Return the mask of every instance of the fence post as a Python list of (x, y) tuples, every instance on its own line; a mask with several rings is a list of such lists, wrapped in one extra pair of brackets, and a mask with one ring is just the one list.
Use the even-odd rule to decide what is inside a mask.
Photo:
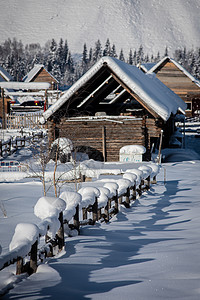
[(98, 204), (97, 197), (95, 197), (95, 202), (92, 206), (93, 217), (94, 225), (95, 223), (98, 219)]
[(150, 174), (147, 178), (147, 186), (146, 187), (148, 191), (150, 188), (151, 183), (150, 176)]
[(3, 157), (3, 152), (2, 145), (2, 141), (0, 139), (0, 156)]
[(157, 183), (156, 174), (153, 178), (152, 182), (150, 183), (155, 184)]
[(143, 179), (142, 179), (139, 185), (138, 191), (138, 195), (141, 196), (142, 195), (142, 191)]
[(88, 219), (87, 218), (87, 209), (86, 208), (82, 208), (83, 221), (84, 220)]
[(118, 207), (118, 194), (116, 191), (116, 196), (114, 196), (115, 204), (114, 209), (115, 207), (115, 214), (117, 214), (119, 210)]
[(11, 137), (8, 142), (8, 155), (11, 155)]
[(17, 259), (16, 266), (16, 275), (18, 275), (22, 274), (23, 270), (23, 258), (22, 257), (18, 257)]
[(126, 197), (125, 201), (125, 205), (126, 207), (130, 207), (130, 188), (127, 188)]
[(76, 208), (76, 212), (74, 216), (74, 224), (75, 230), (76, 228), (79, 232), (80, 223), (79, 225), (79, 205), (77, 205)]
[(38, 241), (37, 241), (32, 245), (31, 249), (30, 258), (30, 274), (35, 273), (37, 270), (37, 251)]
[(105, 207), (105, 214), (107, 217), (107, 221), (109, 221), (109, 207), (110, 199), (108, 199), (107, 205)]
[(132, 198), (134, 202), (136, 199), (136, 184), (134, 185), (132, 191), (133, 189), (133, 195)]
[(64, 245), (64, 231), (63, 216), (63, 212), (60, 212), (59, 216), (58, 220), (59, 218), (60, 223), (60, 227), (57, 233), (58, 245), (59, 250), (61, 251), (63, 249)]

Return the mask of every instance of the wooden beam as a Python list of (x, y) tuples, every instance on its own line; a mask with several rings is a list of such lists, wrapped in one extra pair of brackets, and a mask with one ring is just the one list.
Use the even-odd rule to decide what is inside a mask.
[(105, 79), (107, 80), (105, 80), (93, 91), (76, 107), (78, 108), (82, 107), (84, 103), (85, 104), (88, 100), (89, 98), (93, 97), (94, 94), (105, 84), (112, 78), (112, 75), (111, 75), (107, 78)]
[(126, 86), (114, 73), (111, 73), (114, 79), (119, 83), (120, 83), (123, 88), (134, 98), (148, 111), (156, 118), (157, 118), (161, 117), (154, 111), (150, 108), (148, 106), (141, 98)]

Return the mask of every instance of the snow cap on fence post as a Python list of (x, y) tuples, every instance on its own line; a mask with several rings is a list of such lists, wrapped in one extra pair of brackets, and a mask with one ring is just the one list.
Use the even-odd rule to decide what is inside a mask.
[(81, 194), (76, 192), (65, 190), (66, 191), (62, 192), (60, 196), (58, 197), (65, 201), (66, 205), (66, 209), (63, 212), (63, 217), (68, 221), (70, 221), (75, 214), (76, 212), (76, 208), (81, 202), (82, 198)]
[(39, 199), (35, 205), (34, 208), (34, 214), (39, 218), (43, 220), (46, 218), (53, 217), (58, 217), (60, 212), (65, 210), (66, 206), (66, 204), (64, 200), (59, 198), (43, 196), (44, 197), (39, 198)]
[(35, 242), (37, 239), (39, 235), (39, 229), (37, 225), (29, 223), (20, 223), (16, 225), (15, 231), (10, 244), (9, 246), (9, 250), (11, 251), (17, 248), (18, 248), (18, 256), (24, 257), (30, 251), (31, 247)]

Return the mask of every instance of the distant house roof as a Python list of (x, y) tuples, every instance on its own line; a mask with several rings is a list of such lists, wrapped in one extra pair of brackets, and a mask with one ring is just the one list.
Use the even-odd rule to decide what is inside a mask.
[(7, 81), (12, 81), (13, 79), (11, 75), (2, 67), (0, 65), (0, 82)]
[(42, 69), (45, 69), (45, 71), (49, 74), (50, 74), (51, 77), (55, 79), (54, 80), (58, 83), (57, 79), (51, 74), (46, 70), (46, 69), (43, 64), (36, 64), (30, 71), (28, 74), (23, 77), (23, 81), (25, 82), (29, 82), (33, 81), (33, 80), (38, 74)]
[(156, 63), (143, 63), (139, 65), (137, 65), (137, 67), (146, 73), (152, 68), (154, 67)]
[(165, 57), (153, 66), (152, 67), (152, 68), (148, 70), (147, 74), (157, 73), (166, 63), (170, 61), (181, 71), (189, 78), (191, 79), (191, 81), (195, 83), (200, 87), (200, 81), (198, 80), (193, 76), (182, 66), (177, 62), (175, 60), (168, 56)]
[[(104, 95), (106, 89), (110, 90), (114, 80), (121, 84), (128, 93), (136, 96), (139, 103), (155, 116), (160, 117), (166, 122), (169, 118), (171, 113), (176, 114), (178, 110), (184, 111), (186, 109), (186, 105), (183, 100), (172, 91), (164, 85), (161, 81), (157, 79), (155, 75), (147, 75), (140, 70), (135, 66), (130, 65), (115, 58), (109, 57), (103, 57), (86, 73), (61, 96), (59, 100), (48, 109), (43, 115), (44, 118), (43, 123), (52, 116), (64, 105), (73, 105), (78, 109), (83, 107), (90, 103), (90, 105), (97, 105), (100, 97), (95, 96), (99, 93), (100, 89), (104, 90)], [(107, 105), (112, 105), (112, 100), (111, 102)], [(115, 101), (119, 101), (118, 97)]]

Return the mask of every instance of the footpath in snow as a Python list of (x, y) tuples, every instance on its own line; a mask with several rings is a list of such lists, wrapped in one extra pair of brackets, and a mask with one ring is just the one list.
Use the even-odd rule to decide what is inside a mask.
[[(66, 248), (59, 257), (52, 258), (45, 264), (40, 265), (36, 274), (29, 277), (15, 286), (3, 299), (71, 299), (117, 300), (121, 299), (152, 300), (161, 299), (200, 300), (200, 250), (200, 237), (199, 233), (200, 223), (200, 175), (200, 161), (185, 161), (164, 164), (158, 176), (158, 183), (151, 186), (150, 190), (146, 192), (129, 208), (121, 206), (120, 211), (108, 224), (98, 223), (94, 226), (86, 226), (82, 228), (79, 236), (66, 239)], [(166, 170), (166, 183), (164, 183), (164, 170)]]

